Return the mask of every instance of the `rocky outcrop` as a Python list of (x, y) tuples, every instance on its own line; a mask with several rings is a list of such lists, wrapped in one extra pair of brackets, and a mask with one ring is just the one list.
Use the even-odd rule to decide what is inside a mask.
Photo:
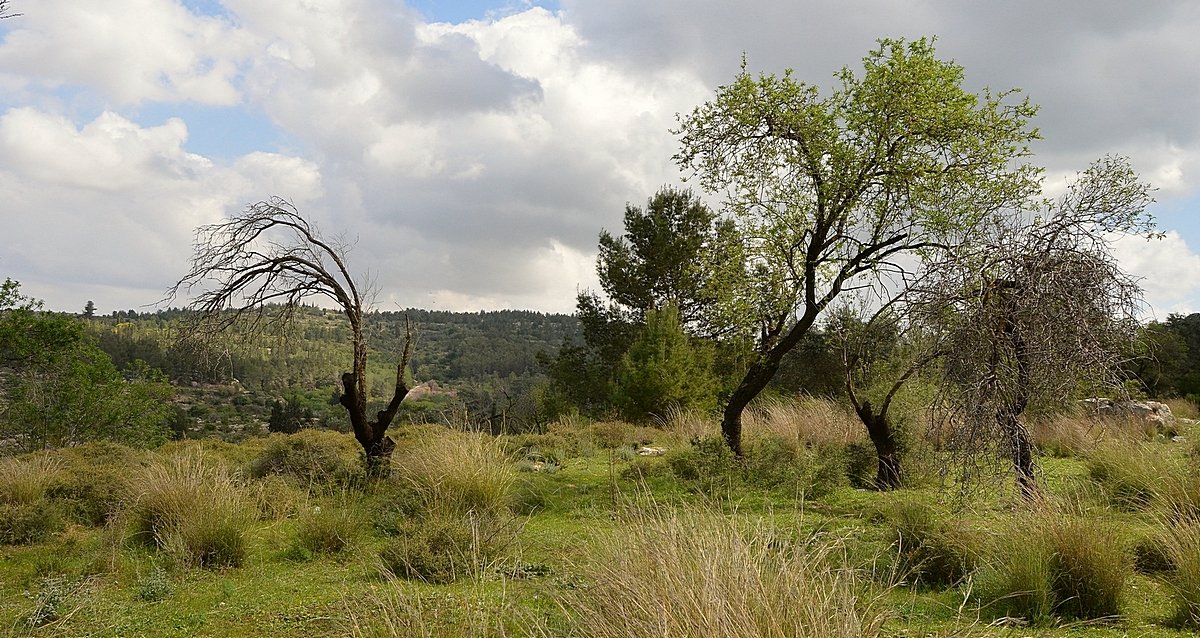
[(1105, 398), (1089, 398), (1079, 402), (1094, 416), (1121, 418), (1138, 418), (1154, 424), (1160, 428), (1174, 422), (1175, 418), (1169, 406), (1163, 403), (1154, 401), (1116, 400)]

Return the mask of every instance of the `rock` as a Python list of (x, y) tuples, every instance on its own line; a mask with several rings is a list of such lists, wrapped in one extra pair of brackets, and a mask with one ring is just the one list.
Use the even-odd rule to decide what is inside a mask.
[(1085, 399), (1080, 402), (1091, 414), (1104, 417), (1113, 417), (1132, 416), (1154, 424), (1160, 427), (1176, 421), (1169, 406), (1163, 403), (1154, 401), (1139, 401), (1129, 400), (1115, 401), (1108, 398), (1099, 397)]
[(664, 455), (666, 451), (665, 448), (657, 447), (643, 447), (637, 450), (637, 454), (640, 456), (660, 456)]

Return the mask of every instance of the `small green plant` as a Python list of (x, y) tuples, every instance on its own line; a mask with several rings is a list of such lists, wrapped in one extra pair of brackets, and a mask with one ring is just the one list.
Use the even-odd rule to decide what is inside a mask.
[(79, 584), (74, 584), (62, 577), (47, 577), (42, 580), (36, 592), (25, 594), (33, 602), (35, 607), (24, 615), (24, 623), (28, 629), (34, 629), (45, 626), (61, 619), (69, 613), (68, 609), (80, 588)]
[(164, 600), (172, 595), (174, 589), (167, 571), (160, 565), (156, 563), (151, 567), (150, 571), (138, 579), (135, 599), (145, 602), (156, 602)]

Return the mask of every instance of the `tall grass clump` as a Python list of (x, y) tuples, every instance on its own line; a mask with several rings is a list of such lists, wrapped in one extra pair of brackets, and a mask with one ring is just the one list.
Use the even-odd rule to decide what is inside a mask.
[(196, 454), (167, 458), (145, 468), (132, 481), (132, 497), (127, 513), (129, 528), (135, 539), (159, 547), (180, 565), (206, 567), (229, 567), (241, 565), (246, 555), (246, 536), (251, 520), (251, 508), (241, 485), (225, 466)]
[(1118, 615), (1121, 595), (1128, 578), (1132, 573), (1132, 559), (1117, 536), (1092, 520), (1050, 512), (1041, 512), (1017, 519), (998, 541), (986, 567), (982, 570), (978, 590), (986, 610), (999, 616), (1018, 617), (1037, 623), (1056, 617), (1079, 619), (1100, 619)]
[(1103, 489), (1114, 506), (1129, 511), (1138, 511), (1146, 509), (1161, 491), (1163, 486), (1183, 471), (1178, 462), (1166, 454), (1164, 446), (1148, 443), (1115, 440), (1103, 443), (1086, 456), (1089, 478)]
[(364, 466), (360, 458), (360, 448), (353, 438), (344, 434), (326, 430), (304, 429), (292, 434), (272, 433), (260, 454), (249, 464), (249, 474), (255, 479), (277, 474), (298, 483), (300, 487), (315, 491), (338, 489), (361, 481), (364, 475)]
[(803, 544), (763, 522), (747, 530), (716, 512), (699, 509), (670, 510), (652, 506), (635, 512), (614, 531), (604, 533), (594, 540), (599, 553), (579, 567), (585, 586), (562, 591), (559, 602), (571, 617), (576, 635), (599, 638), (681, 636), (712, 636), (867, 637), (879, 635), (885, 616), (879, 596), (845, 562), (838, 544), (829, 540)]
[(865, 428), (855, 415), (830, 400), (810, 397), (802, 397), (794, 399), (768, 398), (753, 404), (744, 415), (744, 433), (749, 439), (762, 434), (769, 434), (798, 444), (821, 445), (841, 445), (865, 439)]
[(289, 553), (292, 558), (308, 558), (318, 554), (335, 554), (344, 551), (354, 539), (359, 536), (365, 524), (365, 518), (358, 508), (351, 504), (333, 506), (314, 506), (306, 509), (297, 517), (295, 533)]
[(478, 571), (500, 557), (515, 536), (516, 522), (511, 509), (515, 503), (516, 469), (497, 439), (474, 433), (447, 432), (427, 439), (394, 454), (389, 488), (385, 488), (384, 509), (376, 515), (376, 528), (395, 537), (379, 552), (384, 572), (395, 576), (437, 582), (449, 582)]
[(1178, 619), (1183, 623), (1194, 626), (1200, 626), (1200, 520), (1185, 520), (1176, 522), (1165, 521), (1160, 539), (1168, 558), (1168, 568), (1165, 578), (1176, 599)]
[(58, 532), (64, 525), (56, 505), (47, 498), (47, 492), (58, 476), (61, 468), (59, 463), (45, 455), (0, 459), (0, 544), (25, 544), (39, 542)]

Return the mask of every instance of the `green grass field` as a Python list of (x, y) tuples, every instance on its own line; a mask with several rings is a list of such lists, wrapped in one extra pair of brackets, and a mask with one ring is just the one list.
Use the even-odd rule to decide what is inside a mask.
[[(1125, 636), (1191, 636), (1200, 617), (1200, 479), (1196, 467), (1197, 432), (1182, 431), (1183, 439), (1117, 436), (1041, 461), (1042, 501), (1020, 502), (1002, 477), (963, 486), (939, 474), (935, 455), (915, 444), (907, 459), (910, 488), (887, 494), (860, 489), (862, 440), (850, 423), (812, 423), (835, 416), (798, 413), (749, 428), (746, 460), (730, 459), (711, 438), (690, 439), (706, 426), (693, 421), (655, 430), (616, 423), (555, 425), (547, 434), (489, 438), (426, 425), (400, 430), (392, 477), (378, 482), (364, 479), (349, 435), (314, 431), (235, 444), (178, 442), (150, 452), (99, 444), (0, 461), (0, 631), (19, 636)], [(663, 457), (638, 457), (634, 448), (649, 444), (668, 449)]]

